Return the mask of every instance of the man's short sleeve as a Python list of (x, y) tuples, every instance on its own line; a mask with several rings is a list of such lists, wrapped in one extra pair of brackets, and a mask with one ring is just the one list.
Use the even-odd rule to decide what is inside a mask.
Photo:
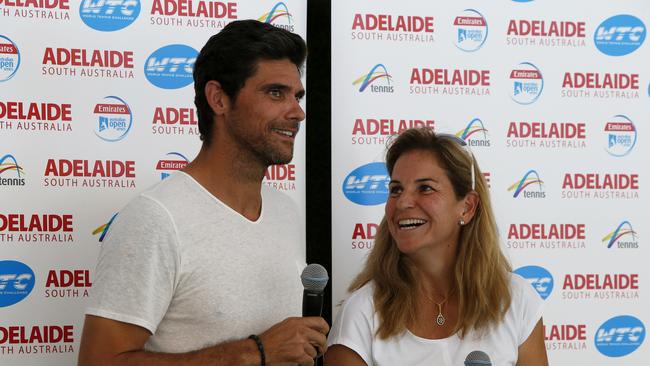
[(94, 278), (90, 305), (85, 313), (124, 322), (134, 324), (145, 328), (153, 334), (166, 312), (175, 290), (180, 264), (175, 226), (167, 210), (158, 202), (144, 195), (140, 195), (126, 206), (115, 219), (103, 241)]

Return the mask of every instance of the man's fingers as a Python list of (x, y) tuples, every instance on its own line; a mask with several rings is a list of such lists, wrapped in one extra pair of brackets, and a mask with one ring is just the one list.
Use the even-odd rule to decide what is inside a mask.
[(315, 330), (311, 328), (307, 328), (305, 331), (305, 336), (310, 344), (313, 345), (317, 346), (323, 349), (327, 348), (326, 347), (327, 339), (326, 335)]
[(309, 344), (305, 344), (304, 346), (304, 350), (307, 355), (311, 358), (314, 359), (316, 358), (318, 354), (317, 350), (313, 345)]
[(329, 331), (329, 326), (325, 320), (321, 317), (306, 317), (302, 318), (307, 326), (318, 331), (323, 334), (327, 334)]

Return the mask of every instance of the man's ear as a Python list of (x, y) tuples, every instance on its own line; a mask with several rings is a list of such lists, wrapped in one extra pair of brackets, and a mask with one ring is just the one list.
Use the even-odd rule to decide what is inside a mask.
[(230, 99), (223, 90), (219, 82), (214, 80), (209, 80), (204, 87), (204, 91), (208, 105), (210, 106), (213, 111), (215, 115), (222, 115), (226, 113), (230, 108)]

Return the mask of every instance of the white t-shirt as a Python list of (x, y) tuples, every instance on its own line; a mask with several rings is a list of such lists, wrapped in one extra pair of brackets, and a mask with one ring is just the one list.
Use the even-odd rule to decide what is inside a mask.
[(218, 200), (187, 174), (178, 172), (135, 198), (116, 217), (102, 245), (91, 295), (91, 304), (85, 313), (138, 325), (153, 333), (145, 345), (146, 350), (170, 353), (186, 352), (203, 348), (229, 340), (245, 338), (251, 334), (258, 334), (287, 317), (301, 315), (302, 284), (299, 277), (305, 264), (305, 253), (301, 238), (301, 225), (295, 205), (289, 197), (273, 189), (263, 186), (261, 216), (254, 223)]
[(518, 348), (529, 336), (540, 318), (543, 301), (528, 282), (516, 274), (511, 274), (510, 279), (510, 287), (512, 295), (512, 303), (502, 322), (488, 331), (480, 339), (475, 332), (471, 332), (462, 339), (456, 334), (447, 338), (434, 340), (421, 338), (407, 330), (401, 335), (385, 340), (379, 339), (376, 335), (379, 324), (379, 318), (375, 311), (373, 297), (374, 286), (372, 281), (351, 294), (343, 304), (328, 336), (328, 346), (338, 344), (346, 346), (356, 352), (369, 366), (424, 365), (458, 366), (463, 365), (467, 355), (473, 351), (481, 351), (487, 354), (494, 366), (516, 365), (518, 355)]

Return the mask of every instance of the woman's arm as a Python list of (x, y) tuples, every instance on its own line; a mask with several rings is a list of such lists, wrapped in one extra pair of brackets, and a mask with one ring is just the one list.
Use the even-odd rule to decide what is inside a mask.
[(517, 366), (548, 366), (548, 362), (544, 340), (543, 325), (543, 320), (540, 319), (528, 338), (518, 347), (518, 357)]
[(338, 344), (329, 347), (327, 351), (324, 356), (324, 366), (368, 366), (365, 362), (356, 352), (345, 346)]

